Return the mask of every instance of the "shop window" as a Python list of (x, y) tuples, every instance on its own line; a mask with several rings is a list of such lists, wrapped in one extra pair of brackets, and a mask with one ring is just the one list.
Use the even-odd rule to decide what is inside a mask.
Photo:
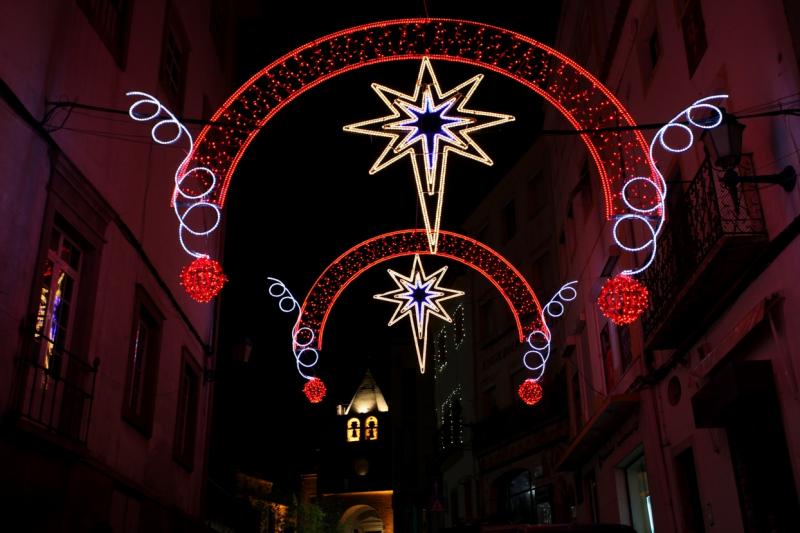
[(639, 454), (624, 470), (629, 508), (631, 519), (631, 525), (636, 529), (637, 533), (653, 533), (652, 499), (649, 490), (648, 478), (645, 461), (643, 454)]

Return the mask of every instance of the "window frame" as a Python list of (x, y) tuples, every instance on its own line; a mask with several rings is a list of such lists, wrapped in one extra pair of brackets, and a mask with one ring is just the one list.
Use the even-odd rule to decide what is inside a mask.
[[(154, 415), (163, 328), (164, 316), (151, 298), (140, 284), (136, 284), (132, 317), (131, 322), (131, 332), (128, 342), (128, 357), (124, 393), (121, 412), (122, 418), (143, 435), (148, 438), (152, 435), (152, 431)], [(148, 340), (143, 367), (143, 379), (141, 391), (143, 406), (138, 413), (131, 404), (131, 400), (134, 358), (136, 349), (135, 340), (138, 328), (144, 313), (148, 314), (151, 321), (151, 336)]]
[(130, 38), (130, 32), (134, 0), (123, 0), (125, 4), (122, 11), (117, 12), (118, 31), (113, 36), (107, 32), (108, 28), (102, 25), (97, 7), (101, 2), (110, 8), (112, 2), (108, 0), (76, 0), (77, 4), (90, 25), (108, 50), (120, 70), (125, 71), (127, 63), (127, 56)]
[[(183, 346), (180, 365), (178, 392), (178, 400), (176, 406), (175, 426), (173, 440), (173, 457), (176, 462), (191, 472), (193, 470), (197, 444), (197, 438), (202, 380), (202, 371), (201, 367), (187, 347)], [(195, 398), (191, 398), (191, 391), (187, 391), (185, 376), (193, 373), (195, 381)], [(180, 444), (187, 441), (187, 436), (191, 437), (191, 443), (188, 447), (184, 445), (182, 450)], [(191, 428), (187, 431), (187, 420), (191, 420)], [(184, 412), (181, 407), (187, 408)], [(179, 439), (182, 433), (183, 439)], [(188, 419), (185, 415), (189, 415)]]

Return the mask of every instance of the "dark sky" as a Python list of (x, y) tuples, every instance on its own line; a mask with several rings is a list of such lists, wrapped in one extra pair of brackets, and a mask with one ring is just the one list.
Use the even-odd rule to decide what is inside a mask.
[[(372, 299), (373, 294), (394, 288), (383, 266), (368, 271), (349, 287), (334, 307), (325, 330), (325, 348), (317, 371), (328, 386), (328, 397), (321, 405), (309, 406), (300, 390), (304, 382), (296, 373), (289, 337), (295, 316), (282, 314), (267, 293), (267, 276), (281, 278), (301, 303), (314, 280), (334, 258), (355, 244), (386, 231), (422, 226), (410, 163), (404, 159), (371, 177), (367, 172), (387, 141), (343, 132), (342, 125), (386, 115), (386, 108), (369, 86), (374, 81), (411, 93), (419, 66), (418, 61), (403, 61), (368, 67), (335, 78), (300, 96), (275, 116), (250, 147), (234, 177), (226, 207), (226, 244), (224, 266), (230, 280), (221, 297), (222, 314), (212, 474), (219, 483), (235, 468), (274, 479), (293, 479), (303, 461), (293, 459), (300, 454), (307, 458), (315, 446), (318, 416), (332, 416), (336, 403), (347, 403), (368, 366), (389, 397), (390, 374), (397, 363), (388, 359), (389, 345), (405, 346), (409, 357), (415, 357), (406, 320), (387, 328), (392, 306)], [(493, 168), (459, 157), (450, 157), (442, 228), (458, 231), (464, 218), (534, 141), (541, 121), (541, 100), (528, 89), (486, 70), (485, 77), (468, 106), (515, 115), (517, 121), (474, 134), (477, 142), (495, 161)], [(240, 79), (245, 79), (283, 53), (330, 32), (367, 22), (426, 15), (423, 2), (392, 4), (376, 1), (332, 3), (316, 6), (298, 2), (283, 2), (240, 24), (238, 36)], [(557, 21), (557, 11), (530, 16), (527, 2), (493, 1), (479, 9), (455, 2), (427, 2), (429, 16), (462, 18), (506, 27), (551, 44)], [(481, 72), (478, 68), (436, 61), (433, 66), (444, 91)], [(247, 365), (230, 361), (230, 346), (246, 338), (253, 342), (252, 357)], [(411, 269), (410, 257), (384, 264), (405, 273)], [(426, 261), (426, 270), (432, 271), (437, 262)], [(456, 275), (458, 267), (453, 265), (447, 277)]]

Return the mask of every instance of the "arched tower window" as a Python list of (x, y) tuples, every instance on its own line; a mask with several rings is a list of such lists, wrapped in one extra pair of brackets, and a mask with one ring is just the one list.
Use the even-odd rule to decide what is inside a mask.
[(365, 440), (378, 440), (378, 421), (375, 416), (371, 416), (366, 419), (365, 424)]
[(347, 441), (352, 442), (359, 441), (361, 433), (360, 424), (360, 419), (353, 417), (348, 420), (347, 425)]

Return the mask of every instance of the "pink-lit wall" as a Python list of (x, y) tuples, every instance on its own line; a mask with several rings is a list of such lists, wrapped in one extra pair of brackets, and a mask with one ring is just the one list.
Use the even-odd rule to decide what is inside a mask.
[[(184, 154), (184, 146), (164, 147), (149, 141), (149, 125), (132, 122), (126, 115), (65, 108), (53, 114), (38, 132), (19, 116), (27, 113), (39, 122), (49, 110), (48, 101), (69, 101), (125, 111), (131, 102), (124, 92), (137, 89), (165, 98), (158, 79), (166, 5), (162, 0), (133, 1), (125, 68), (120, 69), (75, 0), (9, 3), (3, 8), (0, 36), (0, 78), (13, 95), (0, 100), (0, 174), (2, 178), (0, 239), (4, 252), (0, 261), (0, 330), (5, 340), (0, 345), (0, 391), (12, 389), (15, 360), (31, 330), (22, 330), (22, 324), (29, 324), (36, 265), (51, 171), (50, 154), (60, 150), (109, 206), (111, 220), (102, 236), (93, 316), (72, 316), (87, 330), (81, 356), (100, 361), (85, 454), (91, 462), (143, 498), (194, 517), (199, 516), (205, 475), (206, 439), (212, 384), (201, 381), (192, 472), (172, 460), (182, 349), (187, 348), (201, 369), (212, 364), (215, 304), (201, 305), (188, 298), (178, 283), (179, 270), (191, 260), (178, 245), (176, 220), (169, 203), (174, 170)], [(121, 417), (130, 345), (136, 283), (141, 285), (164, 316), (159, 355), (152, 436), (146, 437)], [(221, 60), (210, 37), (211, 2), (173, 2), (190, 46), (183, 108), (176, 113), (199, 118), (203, 112), (204, 95), (212, 106), (219, 104), (230, 92), (231, 48)], [(0, 415), (11, 413), (10, 394), (0, 394)], [(214, 256), (219, 245), (212, 240), (208, 248)], [(13, 109), (12, 99), (18, 99), (25, 109)]]

